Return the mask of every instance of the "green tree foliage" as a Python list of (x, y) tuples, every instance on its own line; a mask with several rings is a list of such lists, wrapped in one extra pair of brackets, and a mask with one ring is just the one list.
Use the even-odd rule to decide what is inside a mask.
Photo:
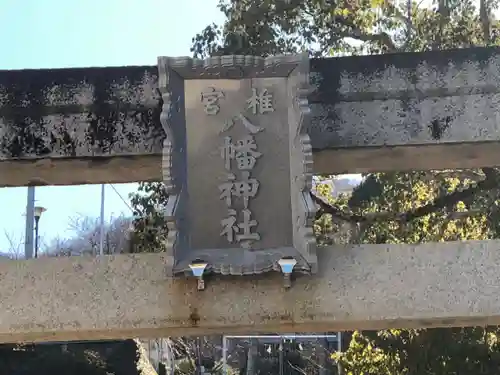
[[(223, 25), (209, 25), (193, 38), (192, 53), (198, 57), (227, 54), (254, 54), (264, 56), (287, 52), (309, 51), (312, 56), (335, 56), (343, 54), (406, 52), (500, 44), (499, 25), (492, 15), (498, 4), (496, 0), (435, 0), (430, 2), (382, 0), (258, 0), (220, 0), (219, 7), (226, 17)], [(498, 237), (500, 228), (498, 213), (499, 175), (495, 169), (485, 168), (477, 171), (457, 171), (369, 174), (350, 197), (331, 198), (327, 186), (319, 186), (317, 202), (325, 215), (319, 218), (315, 227), (319, 242), (325, 244), (348, 240), (363, 243), (418, 243), (430, 241), (467, 240)], [(348, 374), (406, 375), (417, 374), (496, 374), (500, 365), (498, 337), (500, 333), (497, 327), (454, 329), (387, 330), (376, 332), (354, 332), (348, 350), (337, 357)], [(149, 195), (134, 202), (137, 212), (138, 240), (158, 241), (150, 227), (163, 219), (154, 212), (165, 200), (156, 184), (144, 184), (140, 187)], [(347, 227), (346, 237), (334, 237)]]
[(167, 234), (163, 212), (167, 200), (167, 196), (162, 182), (140, 182), (138, 191), (130, 195), (131, 203), (133, 210), (133, 221), (134, 231), (131, 237), (131, 252), (159, 252), (163, 251), (163, 245)]

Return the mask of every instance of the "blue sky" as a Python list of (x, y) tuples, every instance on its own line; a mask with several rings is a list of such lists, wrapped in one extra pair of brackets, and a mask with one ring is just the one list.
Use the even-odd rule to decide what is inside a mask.
[[(2, 50), (0, 57), (0, 69), (47, 68), (138, 65), (156, 65), (156, 57), (162, 55), (176, 56), (188, 55), (192, 37), (211, 22), (221, 23), (224, 17), (216, 8), (217, 0), (22, 0), (0, 0), (0, 43)], [(66, 187), (42, 187), (36, 189), (37, 204), (47, 208), (40, 222), (40, 235), (45, 242), (56, 236), (68, 236), (68, 217), (79, 215), (100, 216), (100, 185)], [(0, 216), (0, 252), (8, 252), (9, 244), (5, 231), (16, 241), (24, 241), (25, 210), (27, 188), (5, 188), (0, 190), (0, 205), (6, 214)], [(121, 214), (130, 214), (130, 210), (109, 185), (106, 190), (106, 219)], [(127, 201), (129, 193), (135, 189), (135, 184), (113, 185)]]
[[(190, 54), (191, 38), (211, 22), (220, 23), (225, 19), (216, 7), (218, 0), (34, 0), (0, 0), (0, 43), (2, 50), (0, 57), (0, 69), (55, 68), (100, 66), (155, 65), (157, 57), (161, 55), (177, 56)], [(81, 215), (96, 217), (100, 216), (100, 185), (95, 185), (64, 187), (41, 187), (36, 189), (36, 204), (47, 208), (40, 222), (40, 236), (44, 244), (56, 236), (67, 237), (72, 235), (68, 228), (69, 218)], [(2, 188), (0, 192), (0, 205), (8, 215), (0, 215), (0, 252), (8, 252), (10, 245), (6, 233), (16, 243), (24, 242), (25, 214), (27, 188)], [(113, 185), (118, 194), (108, 185), (106, 189), (105, 217), (107, 221), (114, 216), (132, 213), (122, 199), (128, 200), (128, 194), (136, 189), (136, 184)]]

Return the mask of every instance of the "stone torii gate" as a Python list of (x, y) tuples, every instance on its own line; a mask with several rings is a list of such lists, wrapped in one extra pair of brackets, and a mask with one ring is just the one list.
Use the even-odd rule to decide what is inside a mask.
[[(208, 62), (160, 58), (158, 67), (133, 67), (11, 71), (0, 71), (0, 186), (12, 186), (131, 182), (145, 180), (165, 180), (170, 190), (170, 240), (167, 253), (111, 256), (93, 258), (77, 257), (0, 262), (2, 309), (0, 313), (0, 342), (102, 339), (218, 333), (288, 332), (500, 324), (500, 299), (495, 287), (500, 283), (500, 241), (480, 241), (402, 245), (349, 245), (315, 249), (310, 240), (310, 217), (313, 209), (306, 200), (311, 173), (330, 173), (483, 167), (500, 165), (500, 132), (497, 119), (498, 88), (494, 85), (500, 74), (500, 50), (493, 48), (446, 51), (308, 60), (225, 57)], [(218, 159), (217, 142), (251, 136), (259, 148), (255, 169), (228, 169), (235, 179), (255, 176), (260, 185), (249, 203), (240, 189), (237, 211), (255, 210), (262, 236), (228, 244), (219, 234), (219, 218), (226, 201), (213, 194), (223, 182), (224, 164)], [(195, 277), (183, 277), (195, 257), (225, 276), (210, 278), (203, 287)], [(285, 288), (277, 262), (284, 257), (298, 259), (295, 270), (307, 273), (293, 280), (291, 288)], [(288, 208), (277, 231), (265, 232), (265, 214), (270, 202)], [(248, 107), (246, 101), (254, 91), (271, 93), (272, 105), (266, 113)], [(221, 91), (227, 104), (212, 101), (202, 102), (204, 95)], [(250, 259), (255, 247), (269, 249), (264, 259)], [(184, 218), (196, 229), (194, 237), (187, 229)], [(203, 204), (199, 220), (194, 205)], [(203, 190), (196, 187), (203, 178), (207, 180)], [(203, 203), (203, 192), (210, 195), (209, 203)], [(173, 133), (165, 141), (164, 129)], [(269, 226), (278, 220), (271, 215)], [(233, 156), (243, 149), (233, 148)]]

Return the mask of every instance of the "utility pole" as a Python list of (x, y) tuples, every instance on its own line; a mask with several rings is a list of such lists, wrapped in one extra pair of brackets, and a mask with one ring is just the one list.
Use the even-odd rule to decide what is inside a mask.
[(29, 259), (33, 257), (34, 235), (34, 218), (35, 196), (35, 186), (28, 186), (27, 197), (26, 215), (25, 234), (25, 259)]
[[(339, 331), (337, 334), (338, 335), (337, 350), (340, 354), (342, 351), (342, 332)], [(337, 369), (338, 375), (342, 375), (344, 374), (344, 370), (341, 363), (339, 362), (337, 362)]]
[(105, 184), (101, 184), (101, 197), (100, 218), (100, 240), (99, 251), (99, 255), (104, 255), (104, 248), (103, 250), (104, 242), (104, 234), (105, 236), (104, 229), (104, 224), (105, 204)]

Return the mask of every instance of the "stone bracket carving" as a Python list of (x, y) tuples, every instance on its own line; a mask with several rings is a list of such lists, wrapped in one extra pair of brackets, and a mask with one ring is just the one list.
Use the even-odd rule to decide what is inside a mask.
[[(310, 274), (317, 272), (316, 243), (313, 230), (316, 207), (310, 196), (313, 168), (312, 148), (307, 130), (311, 115), (308, 101), (309, 87), (309, 60), (307, 55), (288, 55), (264, 58), (253, 56), (223, 56), (204, 59), (158, 57), (159, 89), (162, 95), (163, 107), (160, 120), (166, 135), (163, 150), (163, 179), (168, 197), (165, 210), (168, 233), (165, 249), (168, 261), (167, 267), (170, 274), (193, 274), (193, 263), (203, 264), (202, 272), (212, 272), (225, 275), (251, 275), (271, 271), (286, 272), (281, 259), (295, 259), (293, 271)], [(289, 168), (280, 172), (289, 177), (289, 182), (284, 183), (291, 196), (285, 200), (291, 212), (283, 217), (289, 238), (281, 244), (270, 246), (214, 246), (215, 240), (200, 247), (198, 242), (192, 238), (197, 228), (193, 215), (212, 215), (202, 209), (197, 210), (193, 202), (198, 190), (193, 190), (193, 176), (205, 171), (189, 160), (193, 151), (188, 129), (187, 118), (194, 105), (186, 105), (186, 82), (190, 80), (235, 80), (248, 81), (274, 78), (282, 93), (281, 97), (280, 118), (283, 135), (273, 133), (273, 136), (289, 139), (281, 145), (283, 149), (280, 157), (288, 159)], [(236, 117), (220, 131), (231, 129), (232, 122), (241, 120), (250, 132), (260, 137), (265, 137), (265, 127), (251, 125), (245, 116)], [(273, 182), (261, 180), (259, 189), (271, 189)], [(207, 171), (206, 180), (217, 178)], [(219, 197), (211, 195), (206, 198), (218, 201)], [(211, 115), (218, 115), (219, 110), (213, 108)], [(212, 217), (209, 221), (219, 221), (221, 217)], [(195, 126), (210, 126), (201, 122)], [(208, 155), (206, 165), (212, 163)], [(261, 162), (261, 170), (268, 164)], [(265, 157), (275, 157), (269, 152)], [(191, 133), (194, 125), (190, 121)], [(198, 246), (192, 246), (192, 242), (196, 242)], [(268, 209), (273, 209), (271, 204)]]

